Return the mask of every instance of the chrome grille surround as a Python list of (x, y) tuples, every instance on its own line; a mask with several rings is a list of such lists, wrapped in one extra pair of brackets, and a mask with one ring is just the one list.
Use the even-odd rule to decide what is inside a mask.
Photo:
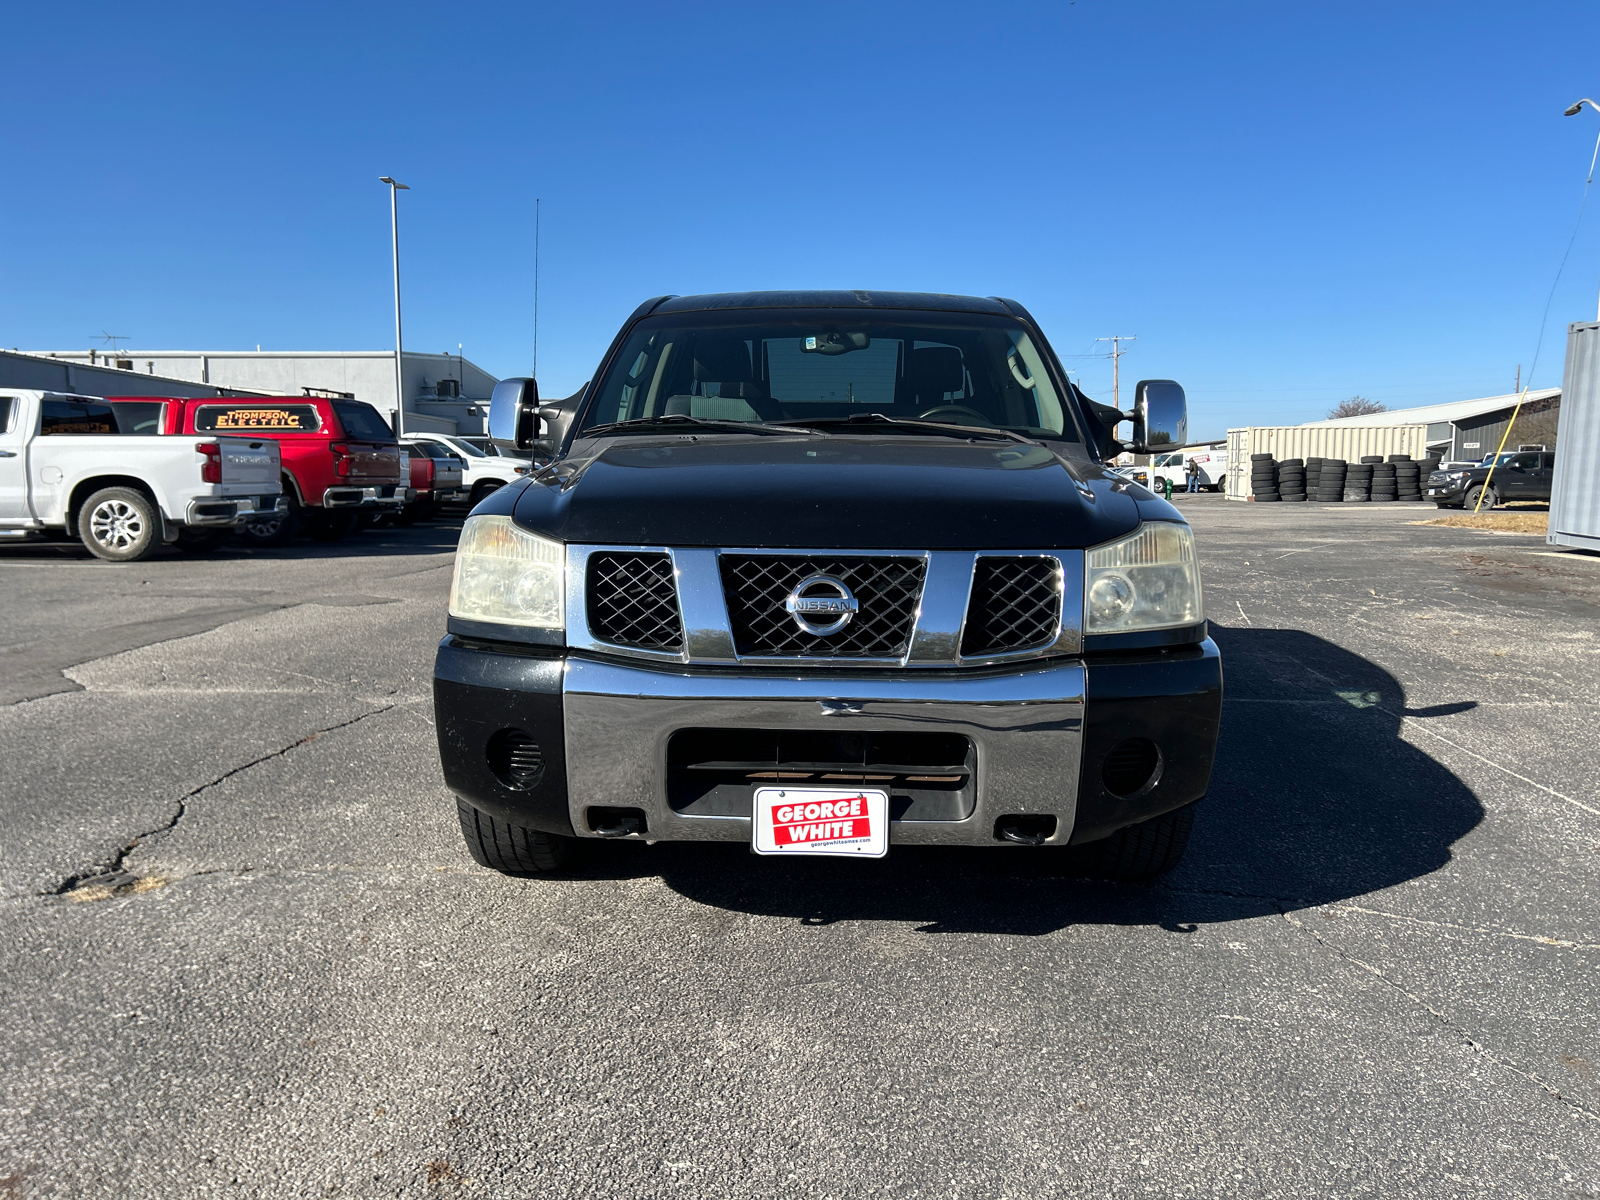
[(648, 650), (675, 652), (682, 650), (683, 638), (672, 560), (666, 552), (604, 551), (589, 556), (585, 615), (590, 628), (606, 643)]
[[(719, 556), (719, 565), (736, 651), (741, 658), (803, 658), (901, 660), (908, 649), (926, 571), (926, 559), (920, 555), (877, 557), (843, 555), (816, 557), (778, 553), (738, 554), (725, 552)], [(838, 579), (850, 589), (859, 605), (859, 612), (834, 634), (818, 635), (803, 631), (786, 609), (785, 600), (803, 580), (818, 574)]]
[[(782, 667), (802, 665), (833, 669), (901, 667), (946, 669), (1077, 654), (1081, 651), (1084, 562), (1082, 550), (937, 551), (805, 549), (750, 547), (704, 548), (569, 544), (567, 548), (566, 643), (570, 649), (665, 664)], [(751, 559), (840, 564), (883, 559), (918, 565), (921, 582), (906, 637), (880, 658), (836, 654), (771, 654), (746, 652), (761, 647), (738, 646), (724, 586), (724, 559)], [(616, 643), (589, 622), (590, 559), (597, 555), (666, 554), (672, 564), (682, 639), (678, 648), (653, 648)], [(963, 646), (981, 562), (988, 558), (1052, 560), (1059, 570), (1060, 592), (1055, 622), (1048, 639), (1020, 649), (997, 648), (979, 651), (977, 642)], [(779, 595), (778, 610), (788, 620)]]
[(993, 553), (977, 557), (971, 597), (960, 649), (963, 658), (1023, 652), (1052, 644), (1059, 630), (1064, 576), (1060, 562), (1053, 556), (1027, 556)]

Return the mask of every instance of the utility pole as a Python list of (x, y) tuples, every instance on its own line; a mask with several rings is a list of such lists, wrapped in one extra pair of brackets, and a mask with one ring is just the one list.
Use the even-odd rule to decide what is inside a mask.
[(391, 176), (380, 177), (380, 181), (391, 188), (391, 215), (394, 285), (394, 302), (396, 337), (395, 366), (396, 390), (395, 430), (397, 436), (404, 436), (404, 398), (403, 385), (400, 275), (398, 247), (397, 190), (409, 190), (409, 186), (395, 181)]
[(1520, 391), (1520, 364), (1518, 364), (1516, 374), (1516, 385), (1514, 388), (1514, 394)]
[(1119, 348), (1121, 342), (1131, 342), (1137, 340), (1137, 335), (1113, 335), (1113, 336), (1094, 339), (1098, 342), (1112, 342), (1113, 350), (1109, 356), (1113, 361), (1113, 406), (1120, 408), (1119, 397), (1119, 358), (1128, 351)]

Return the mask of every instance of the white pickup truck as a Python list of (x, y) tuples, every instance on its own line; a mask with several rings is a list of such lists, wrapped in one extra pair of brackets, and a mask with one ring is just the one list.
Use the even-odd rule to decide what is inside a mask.
[(110, 405), (97, 398), (32, 390), (0, 391), (0, 539), (15, 540), (57, 534), (76, 535), (95, 556), (112, 561), (137, 561), (169, 542), (192, 551), (211, 549), (233, 530), (253, 520), (272, 518), (283, 506), (279, 447), (274, 440), (219, 436), (191, 439), (137, 434), (140, 404)]

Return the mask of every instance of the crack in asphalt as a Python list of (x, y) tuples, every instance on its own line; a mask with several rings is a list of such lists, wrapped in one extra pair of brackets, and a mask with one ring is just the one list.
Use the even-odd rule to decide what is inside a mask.
[(1568, 1095), (1536, 1074), (1520, 1067), (1490, 1049), (1447, 1015), (1416, 994), (1389, 977), (1383, 970), (1358, 958), (1327, 938), (1317, 929), (1304, 923), (1291, 913), (1283, 912), (1284, 919), (1295, 928), (1311, 935), (1319, 945), (1324, 946), (1349, 963), (1362, 969), (1434, 1017), (1439, 1024), (1453, 1033), (1482, 1058), (1517, 1075), (1571, 1108), (1575, 1113), (1600, 1122), (1600, 1114), (1583, 1102)]
[(171, 831), (187, 814), (190, 800), (233, 777), (258, 765), (286, 755), (293, 750), (325, 734), (349, 727), (368, 718), (393, 710), (397, 705), (390, 704), (358, 714), (347, 720), (312, 731), (289, 744), (227, 771), (181, 796), (171, 817), (161, 825), (138, 834), (123, 846), (110, 858), (85, 871), (66, 877), (60, 885), (51, 891), (35, 894), (42, 896), (62, 896), (79, 887), (123, 874), (124, 861), (144, 840)]

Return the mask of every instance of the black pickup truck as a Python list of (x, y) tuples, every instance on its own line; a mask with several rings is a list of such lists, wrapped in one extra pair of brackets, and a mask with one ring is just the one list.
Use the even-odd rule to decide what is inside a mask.
[(479, 863), (514, 874), (558, 870), (579, 839), (738, 841), (760, 854), (879, 856), (902, 844), (1057, 849), (1077, 872), (1121, 879), (1151, 878), (1178, 862), (1212, 770), (1222, 698), (1219, 652), (1208, 634), (1191, 531), (1177, 509), (1102, 465), (1117, 454), (1186, 442), (1185, 395), (1172, 381), (1140, 382), (1131, 412), (1093, 403), (1070, 383), (1034, 319), (1015, 301), (926, 294), (815, 290), (653, 298), (623, 326), (577, 403), (541, 410), (533, 379), (503, 380), (491, 398), (491, 433), (498, 443), (554, 461), (478, 504), (462, 531), (434, 686), (439, 749), (469, 851)]
[(1551, 500), (1555, 453), (1540, 451), (1501, 452), (1490, 476), (1490, 460), (1471, 467), (1433, 471), (1424, 485), (1424, 496), (1440, 507), (1492, 508), (1503, 501), (1526, 500)]

